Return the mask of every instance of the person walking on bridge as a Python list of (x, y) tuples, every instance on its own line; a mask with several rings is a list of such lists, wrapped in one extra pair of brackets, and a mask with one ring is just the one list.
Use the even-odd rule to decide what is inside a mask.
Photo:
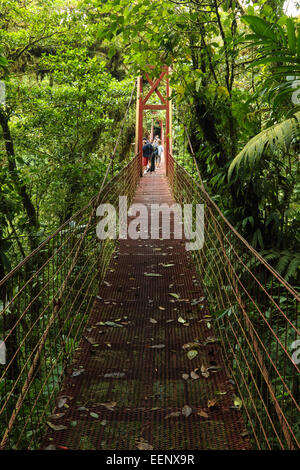
[(159, 168), (161, 164), (161, 159), (163, 151), (163, 147), (161, 143), (161, 140), (158, 140), (157, 154), (156, 157), (156, 166)]
[(143, 163), (146, 167), (144, 171), (144, 175), (145, 174), (149, 171), (154, 171), (152, 170), (151, 170), (152, 164), (153, 148), (149, 140), (144, 139), (143, 142), (143, 149), (142, 147), (143, 155)]

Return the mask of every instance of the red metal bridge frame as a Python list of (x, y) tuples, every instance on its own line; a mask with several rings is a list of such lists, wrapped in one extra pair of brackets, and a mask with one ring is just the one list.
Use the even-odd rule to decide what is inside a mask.
[[(166, 169), (166, 173), (168, 176), (168, 156), (171, 151), (172, 143), (171, 137), (172, 133), (172, 112), (170, 96), (171, 96), (169, 81), (170, 70), (168, 66), (164, 66), (158, 78), (153, 81), (146, 72), (138, 78), (137, 97), (137, 123), (136, 146), (136, 153), (140, 152), (141, 164), (141, 176), (142, 174), (142, 159), (143, 133), (143, 120), (144, 110), (166, 110), (165, 133), (162, 125), (162, 136), (164, 136), (164, 150)], [(159, 97), (161, 104), (147, 104), (149, 99), (154, 92)], [(143, 85), (145, 78), (150, 85), (150, 89), (144, 98), (143, 94)], [(164, 78), (165, 78), (165, 97), (158, 88)], [(150, 65), (151, 70), (155, 68)]]

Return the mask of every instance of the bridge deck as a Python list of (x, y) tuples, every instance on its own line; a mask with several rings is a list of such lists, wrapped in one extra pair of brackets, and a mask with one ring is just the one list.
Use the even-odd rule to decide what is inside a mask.
[[(111, 262), (105, 280), (101, 285), (91, 316), (73, 363), (58, 398), (56, 409), (48, 421), (56, 430), (50, 428), (44, 440), (43, 448), (54, 445), (58, 448), (79, 449), (152, 449), (156, 450), (181, 449), (248, 449), (249, 444), (240, 410), (234, 408), (234, 388), (222, 359), (220, 344), (214, 340), (215, 334), (206, 301), (189, 253), (185, 251), (184, 240), (122, 240)], [(154, 174), (142, 178), (134, 201), (148, 205), (152, 203), (174, 203), (163, 170), (159, 170)], [(183, 345), (197, 340), (201, 344), (196, 348), (197, 356), (190, 360)], [(162, 276), (148, 276), (144, 273), (154, 273)], [(120, 326), (108, 325), (104, 322), (114, 322)], [(179, 316), (186, 320), (184, 324), (178, 321)], [(195, 370), (194, 380), (189, 374)], [(173, 297), (170, 293), (178, 294), (179, 298)], [(183, 374), (189, 375), (189, 379), (183, 378)]]

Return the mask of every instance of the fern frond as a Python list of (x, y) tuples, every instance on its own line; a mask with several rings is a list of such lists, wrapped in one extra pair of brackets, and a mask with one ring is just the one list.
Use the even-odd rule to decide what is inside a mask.
[(276, 270), (280, 275), (284, 277), (286, 281), (290, 281), (292, 279), (296, 279), (300, 271), (300, 253), (286, 250), (266, 250), (259, 252)]
[(258, 161), (269, 151), (271, 154), (275, 154), (279, 150), (287, 152), (293, 140), (300, 137), (300, 112), (296, 112), (293, 117), (282, 122), (274, 125), (266, 129), (250, 140), (238, 155), (232, 161), (228, 171), (228, 179), (230, 179), (234, 170), (238, 171), (241, 165), (251, 167), (253, 168)]
[(285, 276), (284, 276), (287, 281), (291, 278), (295, 278), (298, 272), (299, 269), (300, 271), (300, 254), (296, 254), (294, 258), (290, 263), (286, 272)]
[(283, 276), (286, 268), (289, 265), (291, 258), (289, 254), (284, 254), (284, 255), (280, 257), (277, 264), (275, 268), (278, 272), (280, 274)]

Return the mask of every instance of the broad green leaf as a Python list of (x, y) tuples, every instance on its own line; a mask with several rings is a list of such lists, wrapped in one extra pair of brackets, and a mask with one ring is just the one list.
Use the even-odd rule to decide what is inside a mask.
[(242, 408), (242, 401), (239, 397), (235, 396), (234, 399), (234, 406), (240, 409)]
[(292, 54), (295, 54), (296, 52), (296, 39), (295, 26), (293, 21), (291, 18), (287, 18), (286, 24), (287, 26), (288, 40), (289, 48)]

